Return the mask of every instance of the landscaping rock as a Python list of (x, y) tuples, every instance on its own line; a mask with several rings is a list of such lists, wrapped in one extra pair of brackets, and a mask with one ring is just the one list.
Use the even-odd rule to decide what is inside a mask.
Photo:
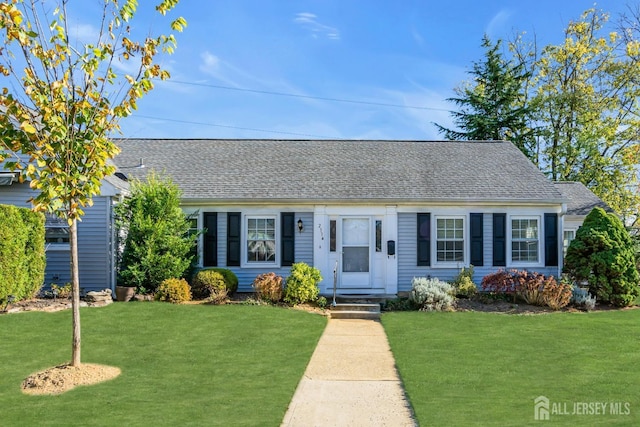
[(85, 297), (85, 301), (89, 303), (104, 302), (113, 302), (112, 293), (110, 289), (106, 289), (102, 291), (92, 291), (87, 293)]

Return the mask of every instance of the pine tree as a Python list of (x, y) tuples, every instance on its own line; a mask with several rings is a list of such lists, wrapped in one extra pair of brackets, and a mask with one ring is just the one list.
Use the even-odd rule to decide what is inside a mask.
[(458, 96), (447, 99), (459, 107), (459, 111), (452, 111), (451, 115), (459, 130), (454, 130), (435, 124), (440, 132), (448, 139), (455, 140), (507, 140), (512, 142), (528, 157), (536, 162), (533, 149), (534, 141), (534, 132), (529, 126), (530, 112), (526, 102), (526, 92), (524, 88), (529, 77), (522, 64), (515, 64), (510, 60), (505, 59), (500, 51), (502, 41), (498, 40), (494, 45), (485, 34), (482, 43), (485, 53), (484, 60), (473, 64), (473, 68), (469, 73), (473, 79), (465, 85), (454, 89)]

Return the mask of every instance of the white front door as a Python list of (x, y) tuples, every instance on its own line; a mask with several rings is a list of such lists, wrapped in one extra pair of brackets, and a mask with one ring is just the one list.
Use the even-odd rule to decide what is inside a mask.
[(371, 243), (372, 239), (371, 224), (371, 218), (367, 217), (349, 217), (341, 219), (341, 250), (342, 254), (341, 267), (340, 288), (371, 288)]

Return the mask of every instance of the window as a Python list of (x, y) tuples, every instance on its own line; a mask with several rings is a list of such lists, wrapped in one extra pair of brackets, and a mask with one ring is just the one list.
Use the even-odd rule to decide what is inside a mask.
[(330, 220), (330, 252), (336, 252), (336, 244), (337, 240), (336, 227), (336, 220)]
[(67, 222), (63, 219), (51, 214), (47, 214), (45, 224), (45, 239), (47, 250), (51, 249), (56, 250), (69, 250), (69, 228)]
[(563, 237), (563, 253), (566, 255), (567, 250), (572, 240), (574, 240), (575, 236), (575, 230), (564, 230)]
[(247, 231), (246, 238), (247, 262), (250, 263), (264, 262), (269, 263), (276, 263), (276, 217), (247, 217)]
[(443, 263), (464, 262), (464, 217), (436, 217), (436, 262)]
[(380, 220), (376, 220), (375, 223), (376, 243), (376, 252), (382, 252), (382, 221)]
[(511, 231), (512, 243), (512, 262), (525, 262), (530, 263), (539, 261), (539, 222), (538, 218), (513, 218), (511, 223), (512, 227)]

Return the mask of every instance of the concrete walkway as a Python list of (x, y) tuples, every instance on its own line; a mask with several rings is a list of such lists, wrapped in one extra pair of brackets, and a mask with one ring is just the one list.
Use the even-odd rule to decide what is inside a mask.
[(384, 330), (378, 321), (353, 319), (330, 319), (321, 337), (303, 377), (298, 386), (283, 421), (282, 426), (416, 426), (401, 384)]

